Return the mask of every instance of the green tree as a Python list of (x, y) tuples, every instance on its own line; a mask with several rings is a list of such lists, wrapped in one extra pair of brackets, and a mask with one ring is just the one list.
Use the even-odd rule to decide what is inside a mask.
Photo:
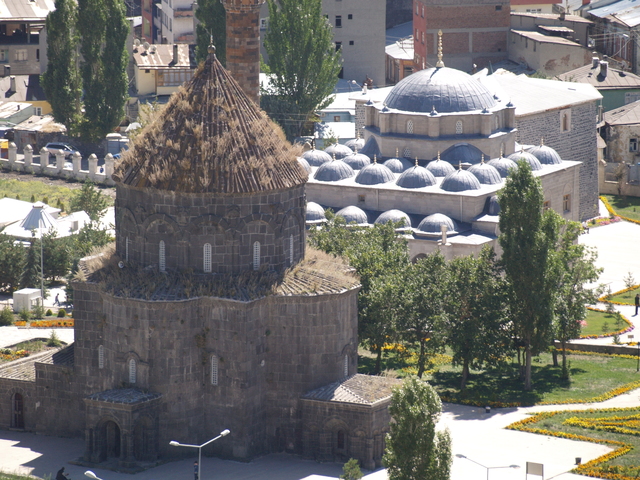
[(74, 261), (90, 254), (95, 248), (104, 246), (113, 241), (113, 237), (109, 234), (108, 230), (100, 228), (96, 222), (91, 222), (85, 225), (74, 237), (73, 254), (72, 256)]
[(93, 222), (97, 222), (104, 214), (108, 206), (108, 198), (90, 182), (86, 182), (73, 196), (70, 201), (70, 211), (85, 211)]
[(322, 0), (267, 0), (269, 9), (269, 28), (265, 36), (264, 45), (269, 57), (269, 66), (274, 95), (262, 95), (261, 106), (275, 120), (279, 122), (289, 139), (302, 134), (303, 128), (315, 110), (322, 108), (329, 103), (330, 97), (337, 82), (341, 66), (341, 52), (334, 47), (332, 27), (322, 13)]
[(363, 477), (363, 473), (361, 472), (358, 460), (352, 458), (344, 464), (343, 469), (343, 474), (338, 477), (342, 480), (359, 480)]
[(41, 255), (41, 250), (40, 239), (39, 241), (33, 232), (31, 244), (27, 250), (26, 257), (20, 283), (20, 288), (39, 288), (41, 285), (41, 265), (40, 261)]
[(434, 389), (427, 383), (416, 377), (408, 377), (402, 386), (394, 390), (389, 410), (394, 420), (390, 425), (390, 431), (386, 437), (386, 449), (383, 459), (390, 480), (449, 480), (452, 460), (451, 453), (451, 439), (448, 431), (436, 431), (436, 425), (442, 411), (441, 401)]
[(77, 21), (77, 4), (75, 0), (55, 0), (55, 10), (48, 15), (46, 20), (47, 40), (47, 55), (48, 59), (47, 70), (42, 76), (42, 87), (52, 108), (54, 120), (67, 126), (68, 130), (74, 134), (77, 130), (80, 114), (81, 81), (78, 63), (78, 35), (76, 27)]
[(198, 6), (195, 15), (199, 21), (196, 32), (196, 59), (198, 63), (205, 60), (208, 54), (208, 45), (213, 44), (216, 48), (216, 56), (223, 65), (226, 65), (226, 14), (225, 9), (220, 0), (198, 0)]
[(65, 277), (68, 273), (71, 266), (71, 243), (72, 239), (70, 237), (56, 238), (55, 232), (50, 232), (42, 236), (43, 246), (43, 251), (44, 275), (46, 279), (54, 280)]
[(11, 293), (19, 288), (22, 274), (26, 258), (25, 249), (21, 244), (15, 242), (14, 238), (4, 234), (0, 234), (0, 292)]
[(504, 268), (509, 294), (509, 305), (510, 317), (517, 340), (524, 349), (524, 366), (523, 377), (525, 390), (532, 390), (531, 365), (533, 356), (548, 347), (552, 334), (552, 329), (555, 292), (557, 281), (551, 255), (557, 243), (559, 225), (558, 214), (551, 209), (543, 210), (544, 193), (539, 179), (533, 176), (530, 166), (525, 161), (520, 161), (517, 168), (511, 170), (504, 188), (498, 192), (499, 201), (501, 210), (499, 220), (500, 233), (499, 241), (503, 251), (501, 262)]
[(478, 257), (470, 256), (454, 258), (448, 265), (449, 273), (446, 289), (447, 295), (445, 306), (447, 312), (446, 319), (447, 345), (452, 349), (453, 365), (462, 365), (461, 390), (464, 390), (471, 368), (478, 369), (486, 365), (494, 365), (509, 351), (511, 343), (507, 326), (505, 298), (505, 286), (492, 249), (484, 248)]

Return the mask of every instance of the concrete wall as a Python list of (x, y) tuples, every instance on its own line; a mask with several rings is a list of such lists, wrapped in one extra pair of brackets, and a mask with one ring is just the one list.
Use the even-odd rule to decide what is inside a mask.
[[(516, 8), (512, 5), (511, 21), (510, 26), (514, 30), (538, 31), (538, 25), (551, 26), (566, 26), (575, 32), (571, 35), (571, 39), (584, 46), (588, 46), (588, 33), (592, 23), (571, 15), (566, 16), (563, 21), (558, 14), (557, 18), (544, 17), (539, 17), (531, 14), (521, 15), (515, 14)], [(540, 6), (526, 5), (526, 8), (544, 8)], [(548, 4), (549, 11), (543, 13), (551, 13), (552, 4)], [(525, 10), (517, 10), (521, 12)]]

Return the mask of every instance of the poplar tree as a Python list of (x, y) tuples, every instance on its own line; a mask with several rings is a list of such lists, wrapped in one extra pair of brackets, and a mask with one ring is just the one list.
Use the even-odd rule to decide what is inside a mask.
[(195, 15), (199, 22), (196, 29), (196, 59), (198, 63), (205, 60), (208, 54), (208, 45), (213, 44), (216, 48), (216, 56), (222, 65), (226, 65), (226, 12), (224, 6), (220, 0), (198, 0), (198, 7), (196, 10)]
[(268, 64), (271, 75), (271, 84), (275, 92), (261, 95), (261, 107), (280, 124), (289, 139), (302, 134), (305, 125), (316, 110), (323, 108), (330, 102), (330, 97), (337, 82), (341, 66), (341, 54), (334, 44), (332, 27), (322, 13), (322, 0), (267, 0), (269, 11), (269, 26), (263, 42), (268, 55)]

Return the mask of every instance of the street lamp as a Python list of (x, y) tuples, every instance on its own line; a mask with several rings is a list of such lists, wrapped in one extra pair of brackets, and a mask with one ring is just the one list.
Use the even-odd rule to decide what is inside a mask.
[(200, 445), (183, 444), (176, 441), (170, 441), (170, 445), (173, 446), (196, 448), (198, 449), (198, 475), (197, 480), (201, 480), (200, 471), (201, 473), (201, 451), (203, 447), (229, 434), (231, 430), (225, 429), (216, 437)]
[(96, 476), (94, 472), (87, 470), (89, 471), (84, 472), (84, 475), (94, 480), (102, 480), (102, 479)]
[(470, 461), (486, 469), (487, 475), (487, 480), (489, 480), (489, 472), (491, 469), (510, 468), (514, 469), (518, 469), (521, 467), (518, 465), (498, 466), (496, 467), (488, 467), (484, 465), (461, 454), (456, 454), (456, 457), (465, 459)]

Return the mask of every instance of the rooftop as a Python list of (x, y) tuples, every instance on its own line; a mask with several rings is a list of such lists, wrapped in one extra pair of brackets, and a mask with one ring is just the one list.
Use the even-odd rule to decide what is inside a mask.
[(177, 68), (187, 69), (196, 67), (195, 63), (191, 59), (191, 55), (189, 45), (185, 44), (177, 44), (178, 61), (174, 62), (174, 45), (162, 44), (155, 44), (146, 49), (141, 45), (133, 48), (133, 59), (139, 69), (147, 69), (152, 70), (156, 69)]
[(640, 101), (636, 101), (604, 113), (604, 123), (611, 125), (625, 125), (640, 124)]
[(401, 380), (394, 378), (379, 376), (374, 376), (359, 374), (355, 374), (339, 382), (335, 382), (311, 391), (302, 396), (303, 399), (345, 403), (351, 403), (365, 405), (372, 405), (378, 402), (383, 401), (391, 397), (393, 388), (400, 386)]
[(580, 44), (562, 37), (545, 35), (541, 33), (537, 32), (529, 31), (525, 31), (512, 29), (510, 33), (516, 34), (529, 39), (535, 41), (542, 43), (564, 45), (569, 45), (578, 47), (582, 47)]
[(557, 76), (561, 80), (571, 82), (589, 83), (598, 89), (606, 90), (611, 89), (640, 88), (640, 76), (633, 73), (613, 68), (609, 64), (606, 75), (602, 75), (600, 65), (594, 66), (589, 64)]
[(36, 371), (35, 364), (38, 363), (59, 365), (66, 366), (72, 366), (74, 362), (74, 348), (72, 343), (70, 346), (38, 353), (0, 366), (0, 378), (12, 379), (24, 381), (35, 382), (36, 376)]
[(48, 14), (55, 9), (55, 0), (0, 0), (0, 19), (5, 22), (10, 21), (35, 22), (39, 21), (44, 22)]

